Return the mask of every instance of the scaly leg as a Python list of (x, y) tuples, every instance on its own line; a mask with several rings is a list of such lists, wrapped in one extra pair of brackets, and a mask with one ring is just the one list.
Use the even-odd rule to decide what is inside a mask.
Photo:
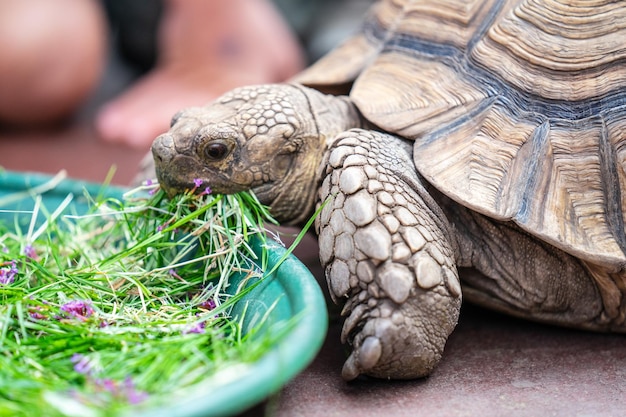
[(339, 135), (321, 166), (323, 183), (320, 189), (320, 201), (329, 200), (317, 220), (321, 261), (325, 269), (331, 295), (336, 302), (345, 299), (343, 314), (346, 318), (341, 340), (352, 345), (352, 352), (344, 365), (342, 376), (348, 381), (362, 374), (383, 378), (409, 379), (428, 375), (440, 359), (447, 339), (457, 322), (461, 301), (461, 291), (454, 259), (455, 250), (448, 235), (448, 225), (444, 215), (422, 185), (411, 157), (412, 143), (378, 132), (354, 129)]

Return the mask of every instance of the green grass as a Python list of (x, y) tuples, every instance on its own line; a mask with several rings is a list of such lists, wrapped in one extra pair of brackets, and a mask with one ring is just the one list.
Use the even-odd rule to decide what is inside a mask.
[(87, 214), (69, 216), (62, 213), (72, 206), (70, 197), (52, 212), (45, 212), (39, 196), (35, 196), (35, 206), (24, 227), (0, 221), (0, 415), (25, 416), (90, 416), (115, 415), (131, 407), (163, 401), (179, 390), (192, 386), (213, 374), (234, 364), (256, 361), (282, 334), (274, 330), (263, 337), (253, 337), (254, 331), (242, 335), (241, 325), (229, 316), (230, 307), (242, 294), (228, 288), (231, 274), (243, 274), (247, 282), (261, 279), (266, 265), (264, 255), (257, 259), (248, 242), (254, 237), (265, 239), (264, 223), (273, 220), (251, 192), (232, 195), (211, 195), (209, 190), (192, 190), (170, 201), (155, 185), (146, 185), (130, 192), (123, 200), (91, 198), (91, 208)]

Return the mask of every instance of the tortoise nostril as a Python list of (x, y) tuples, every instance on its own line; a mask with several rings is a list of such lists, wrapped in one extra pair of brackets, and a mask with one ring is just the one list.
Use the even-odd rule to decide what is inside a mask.
[(175, 156), (176, 152), (174, 144), (174, 140), (170, 134), (165, 133), (157, 137), (154, 141), (151, 148), (153, 157), (157, 162), (161, 162), (165, 163), (171, 160)]

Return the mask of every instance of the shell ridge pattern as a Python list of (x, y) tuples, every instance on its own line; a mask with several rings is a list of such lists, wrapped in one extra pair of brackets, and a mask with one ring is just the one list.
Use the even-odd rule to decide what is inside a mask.
[(487, 111), (497, 102), (500, 97), (492, 96), (480, 102), (468, 112), (448, 123), (436, 130), (430, 132), (417, 140), (420, 146), (429, 144), (440, 139), (447, 134), (458, 129), (479, 115)]
[[(620, 166), (617, 154), (617, 150), (610, 141), (610, 135), (605, 118), (601, 118), (602, 129), (600, 139), (600, 167), (603, 169), (602, 176), (605, 180), (604, 195), (607, 214), (607, 219), (614, 237), (617, 243), (626, 255), (626, 237), (624, 219), (625, 214), (622, 205), (623, 198), (620, 186), (619, 175), (618, 171)], [(626, 143), (626, 140), (621, 141)]]
[(462, 53), (456, 46), (441, 44), (422, 39), (406, 34), (395, 34), (395, 36), (385, 43), (382, 52), (388, 52), (401, 51), (405, 54), (426, 56), (430, 58), (436, 57), (441, 58), (449, 58), (448, 61), (460, 61)]
[[(469, 56), (475, 44), (483, 38), (503, 8), (504, 2), (499, 0), (487, 14), (488, 18), (483, 21), (479, 28), (470, 40), (466, 52), (456, 46), (435, 42), (429, 39), (420, 38), (408, 33), (394, 32), (394, 28), (385, 28), (375, 19), (369, 19), (365, 25), (370, 28), (369, 34), (383, 45), (381, 53), (392, 52), (399, 52), (404, 55), (438, 60), (453, 68), (458, 74), (462, 74), (475, 81), (476, 85), (491, 86), (489, 95), (498, 94), (509, 98), (517, 110), (532, 108), (535, 112), (544, 114), (548, 119), (582, 119), (601, 113), (602, 109), (607, 109), (617, 107), (626, 102), (626, 85), (618, 86), (604, 94), (589, 99), (573, 100), (556, 100), (547, 98), (521, 90), (513, 84), (484, 67)], [(611, 65), (616, 65), (620, 62), (612, 62)]]
[(398, 23), (404, 19), (406, 14), (405, 10), (410, 1), (403, 6), (401, 11), (398, 12), (392, 23), (386, 26), (379, 20), (375, 14), (368, 19), (366, 19), (362, 26), (362, 31), (368, 39), (372, 39), (374, 44), (379, 44), (383, 50), (389, 42), (393, 42), (398, 36), (396, 29)]
[(469, 51), (473, 50), (475, 45), (483, 38), (494, 22), (500, 13), (504, 5), (504, 0), (499, 0), (491, 9), (487, 14), (485, 19), (483, 19), (475, 33), (469, 41), (467, 48), (468, 54), (467, 52), (468, 61), (470, 56)]
[(441, 46), (423, 40), (412, 38), (408, 35), (403, 35), (403, 39), (398, 41), (394, 39), (386, 43), (382, 53), (399, 51), (403, 54), (415, 56), (422, 55), (431, 55), (445, 58), (440, 60), (447, 65), (452, 67), (458, 74), (463, 74), (468, 78), (476, 80), (479, 85), (490, 86), (488, 94), (490, 96), (497, 94), (509, 98), (512, 106), (512, 111), (518, 113), (524, 111), (521, 109), (531, 109), (535, 113), (540, 113), (551, 119), (566, 119), (573, 120), (584, 119), (598, 114), (602, 114), (604, 109), (622, 107), (626, 101), (626, 85), (619, 87), (603, 96), (592, 99), (574, 101), (549, 99), (521, 91), (516, 87), (485, 69), (479, 67), (468, 60), (460, 59), (461, 55), (460, 51), (452, 46)]
[[(539, 174), (543, 174), (539, 170), (540, 162), (544, 160), (547, 154), (546, 147), (549, 143), (549, 134), (550, 128), (549, 123), (544, 122), (532, 132), (531, 139), (526, 143), (532, 146), (531, 157), (524, 161), (523, 175), (522, 176), (525, 181), (526, 185), (523, 190), (518, 207), (514, 216), (517, 221), (523, 224), (528, 223), (531, 212), (532, 201), (536, 199), (538, 194), (537, 190)], [(544, 205), (545, 201), (540, 205)]]
[[(515, 222), (525, 229), (580, 257), (603, 263), (622, 263), (626, 257), (623, 215), (617, 160), (614, 156), (616, 152), (606, 129), (606, 124), (600, 115), (583, 121), (550, 121), (549, 127), (544, 130), (548, 143), (542, 148), (546, 150), (533, 158), (543, 164), (529, 181), (537, 190), (529, 190), (528, 196), (524, 195), (524, 211), (518, 212), (514, 217)], [(539, 139), (539, 132), (533, 135)], [(521, 184), (513, 189), (523, 188)]]
[(584, 2), (570, 2), (559, 0), (519, 0), (508, 2), (505, 9), (472, 51), (472, 59), (521, 90), (557, 101), (563, 99), (585, 101), (612, 94), (626, 83), (626, 69), (622, 64), (626, 58), (626, 50), (623, 39), (626, 34), (626, 8), (623, 3), (609, 0), (595, 1), (593, 5), (586, 6)]
[[(550, 120), (538, 115), (513, 115), (499, 99), (490, 106), (485, 106), (483, 111), (453, 123), (456, 129), (441, 128), (433, 135), (415, 142), (415, 161), (417, 170), (442, 192), (460, 203), (488, 216), (503, 220), (512, 220), (525, 230), (581, 257), (597, 257), (599, 262), (615, 264), (626, 258), (626, 238), (624, 230), (625, 199), (621, 191), (626, 183), (626, 113), (620, 110), (609, 119), (616, 125), (610, 133), (603, 117), (598, 115), (582, 120)], [(492, 130), (499, 125), (505, 130)], [(501, 125), (505, 121), (511, 125)]]

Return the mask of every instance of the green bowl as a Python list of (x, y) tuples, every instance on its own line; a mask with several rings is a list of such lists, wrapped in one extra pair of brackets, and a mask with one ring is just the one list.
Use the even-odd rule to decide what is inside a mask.
[[(294, 255), (289, 255), (272, 275), (251, 290), (234, 306), (233, 315), (240, 315), (244, 312), (244, 331), (250, 328), (259, 317), (264, 317), (269, 310), (265, 327), (270, 328), (272, 323), (294, 320), (288, 331), (264, 356), (254, 363), (241, 364), (225, 370), (186, 390), (167, 403), (156, 408), (142, 408), (130, 411), (132, 416), (165, 416), (172, 417), (227, 416), (242, 412), (276, 392), (309, 364), (320, 349), (326, 333), (328, 320), (325, 300), (317, 282), (308, 269)], [(53, 178), (47, 175), (2, 171), (0, 175), (0, 221), (14, 221), (16, 210), (20, 219), (29, 220), (29, 215), (19, 216), (20, 211), (27, 213), (33, 208), (32, 189), (43, 195), (42, 204), (51, 212), (71, 193), (74, 197), (68, 210), (79, 213), (87, 210), (87, 200), (84, 196), (85, 189), (90, 195), (99, 195), (104, 192), (106, 196), (120, 198), (126, 189), (70, 179), (62, 179), (53, 187), (48, 186)], [(272, 268), (285, 253), (285, 249), (277, 243), (268, 240), (269, 258), (268, 268)], [(257, 254), (262, 250), (260, 241), (254, 241), (253, 246)]]

